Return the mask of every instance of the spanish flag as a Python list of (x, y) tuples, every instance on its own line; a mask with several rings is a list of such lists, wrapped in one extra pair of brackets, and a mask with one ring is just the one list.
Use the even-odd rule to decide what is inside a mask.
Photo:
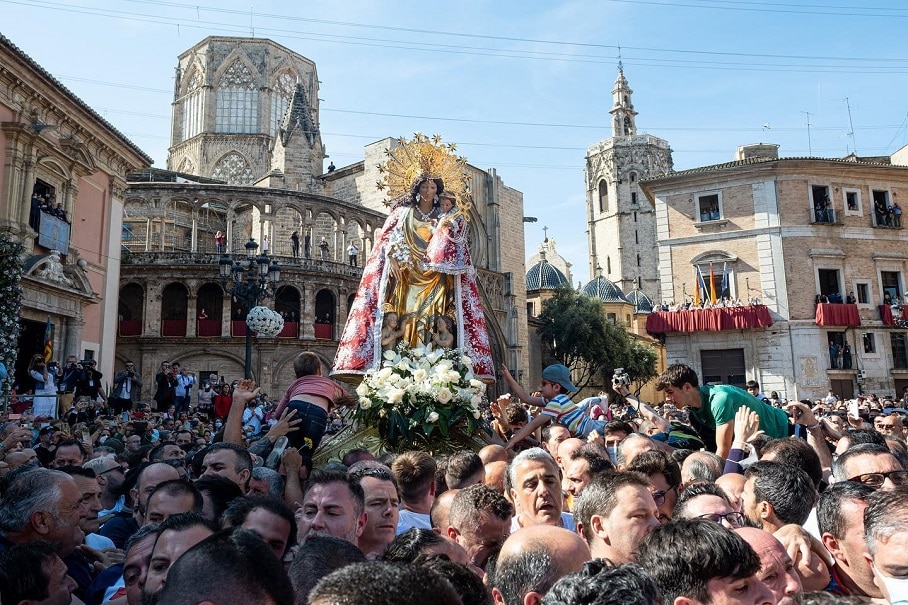
[(50, 362), (53, 357), (52, 324), (49, 315), (48, 317), (45, 328), (44, 341), (44, 348), (43, 352), (45, 363)]

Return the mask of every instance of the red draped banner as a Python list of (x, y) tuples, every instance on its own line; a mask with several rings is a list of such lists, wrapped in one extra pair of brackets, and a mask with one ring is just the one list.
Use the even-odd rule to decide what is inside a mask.
[(651, 334), (678, 332), (737, 330), (770, 327), (773, 323), (767, 307), (763, 306), (749, 306), (747, 307), (736, 307), (658, 312), (651, 313), (647, 318), (646, 331)]

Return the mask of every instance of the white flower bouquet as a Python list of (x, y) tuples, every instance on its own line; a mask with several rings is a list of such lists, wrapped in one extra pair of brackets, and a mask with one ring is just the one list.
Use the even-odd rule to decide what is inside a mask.
[(264, 306), (258, 306), (251, 309), (247, 316), (246, 321), (248, 327), (260, 337), (274, 337), (282, 331), (284, 324), (283, 317), (278, 313)]
[(411, 348), (402, 342), (395, 350), (384, 351), (380, 368), (368, 371), (357, 389), (358, 405), (353, 418), (371, 426), (377, 426), (380, 436), (392, 444), (400, 442), (415, 443), (428, 440), (436, 430), (446, 438), (454, 426), (460, 423), (470, 435), (480, 426), (480, 408), (487, 385), (473, 376), (472, 360), (456, 350), (446, 349), (429, 350), (423, 347)]

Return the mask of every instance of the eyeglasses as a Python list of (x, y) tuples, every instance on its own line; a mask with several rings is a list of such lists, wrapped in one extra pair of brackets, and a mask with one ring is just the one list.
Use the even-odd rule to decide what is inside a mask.
[(697, 516), (697, 518), (705, 519), (720, 524), (724, 521), (727, 526), (731, 528), (740, 528), (744, 526), (744, 517), (743, 513), (733, 511), (725, 514), (710, 513)]
[(111, 468), (96, 474), (96, 476), (98, 476), (104, 475), (111, 472), (118, 471), (125, 474), (121, 466), (115, 466)]
[(664, 505), (665, 501), (666, 494), (673, 490), (677, 489), (677, 486), (672, 486), (667, 490), (663, 491), (651, 492), (656, 505), (659, 506)]
[(847, 480), (860, 483), (874, 488), (878, 488), (882, 486), (887, 478), (897, 486), (903, 486), (908, 485), (908, 471), (900, 470), (897, 470), (884, 473), (869, 473), (858, 475)]

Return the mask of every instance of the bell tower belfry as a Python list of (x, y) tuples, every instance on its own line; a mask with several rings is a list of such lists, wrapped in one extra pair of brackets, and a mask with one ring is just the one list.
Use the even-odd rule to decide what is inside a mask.
[(638, 134), (636, 122), (637, 113), (633, 103), (633, 93), (624, 74), (623, 65), (619, 62), (617, 76), (612, 90), (611, 137), (591, 146), (587, 152), (585, 170), (587, 201), (588, 238), (590, 280), (596, 277), (596, 268), (601, 267), (603, 276), (627, 293), (638, 289), (654, 300), (659, 298), (658, 253), (656, 242), (654, 210), (639, 186), (640, 179), (666, 174), (672, 170), (672, 156), (668, 141), (646, 134)]
[(637, 134), (635, 119), (637, 114), (634, 108), (632, 101), (633, 90), (629, 86), (623, 72), (623, 66), (619, 60), (618, 73), (612, 93), (613, 99), (613, 105), (609, 112), (612, 116), (612, 137), (621, 136), (631, 136)]

